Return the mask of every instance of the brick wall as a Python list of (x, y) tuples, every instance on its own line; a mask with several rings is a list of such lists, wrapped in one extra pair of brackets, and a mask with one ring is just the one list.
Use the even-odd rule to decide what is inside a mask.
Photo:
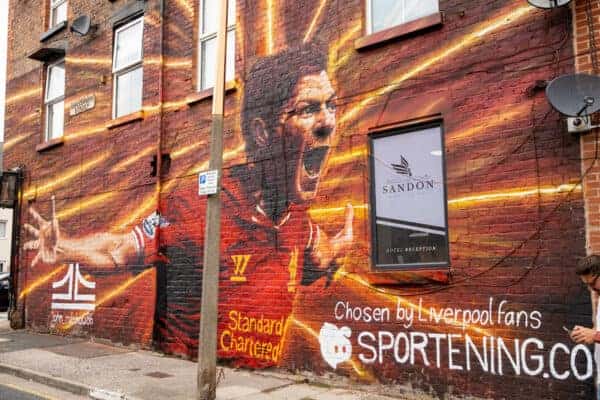
[[(571, 343), (561, 326), (590, 325), (590, 306), (586, 292), (572, 271), (577, 258), (585, 253), (585, 227), (578, 138), (571, 136), (534, 83), (575, 71), (571, 16), (567, 8), (541, 12), (520, 1), (439, 1), (444, 24), (358, 50), (354, 43), (363, 36), (363, 1), (237, 1), (236, 82), (225, 98), (224, 169), (218, 349), (222, 361), (253, 368), (278, 367), (344, 375), (361, 381), (397, 384), (397, 391), (425, 392), (437, 397), (469, 395), (484, 398), (590, 398), (593, 371), (590, 351)], [(198, 4), (193, 0), (167, 1), (162, 19), (159, 0), (147, 1), (144, 30), (144, 118), (109, 130), (112, 103), (112, 14), (128, 1), (69, 0), (70, 18), (87, 12), (99, 29), (82, 39), (65, 31), (49, 41), (68, 39), (66, 104), (94, 93), (96, 108), (65, 120), (64, 144), (38, 153), (34, 148), (42, 141), (43, 68), (25, 57), (37, 49), (44, 19), (42, 1), (12, 1), (11, 8), (8, 97), (5, 168), (24, 164), (26, 175), (22, 220), (39, 230), (40, 222), (29, 209), (49, 219), (54, 195), (60, 233), (57, 258), (31, 265), (38, 251), (21, 246), (18, 306), (28, 327), (36, 330), (108, 338), (116, 342), (134, 343), (193, 358), (197, 354), (204, 233), (205, 200), (197, 196), (197, 172), (207, 168), (212, 100), (196, 94)], [(371, 242), (369, 134), (441, 120), (444, 140), (451, 275), (446, 270), (375, 273), (372, 268)], [(277, 105), (296, 95), (297, 86), (285, 86), (319, 59), (324, 54), (325, 74), (337, 96), (334, 131), (313, 131), (309, 139), (299, 139), (303, 127), (293, 109), (284, 120)], [(56, 312), (51, 305), (55, 286), (76, 262), (87, 282), (95, 282), (93, 312)], [(315, 197), (302, 201), (295, 192), (304, 147), (318, 134), (332, 140)], [(347, 203), (354, 207), (352, 244), (336, 252), (332, 239), (345, 226)], [(275, 118), (263, 120), (269, 146), (249, 141), (262, 127), (243, 116), (244, 103), (256, 117), (275, 110)], [(158, 178), (151, 176), (150, 158), (159, 151), (170, 155), (170, 164)], [(329, 344), (352, 347), (352, 357), (335, 363), (323, 355)], [(390, 317), (368, 322), (345, 312), (368, 309)], [(168, 223), (158, 230), (147, 217), (158, 210)], [(34, 231), (22, 226), (23, 242), (35, 240)], [(305, 41), (313, 46), (299, 55), (293, 51)], [(464, 315), (480, 317), (462, 326)], [(263, 84), (250, 83), (260, 75)]]
[[(581, 137), (582, 171), (587, 173), (583, 179), (586, 219), (586, 247), (589, 254), (598, 253), (600, 246), (600, 236), (598, 232), (599, 211), (596, 204), (600, 193), (597, 189), (599, 176), (598, 166), (595, 160), (597, 142), (595, 132), (593, 131)], [(574, 19), (574, 40), (576, 56), (575, 58), (576, 70), (581, 73), (594, 74), (599, 73), (593, 67), (590, 37), (598, 37), (598, 12), (600, 5), (594, 2), (577, 1), (573, 7)], [(590, 30), (590, 16), (593, 29), (593, 33)]]

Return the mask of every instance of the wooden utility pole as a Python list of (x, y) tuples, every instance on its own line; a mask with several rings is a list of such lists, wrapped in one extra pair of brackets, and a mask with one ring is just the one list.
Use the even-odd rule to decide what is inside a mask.
[(222, 177), (222, 169), (224, 105), (226, 53), (226, 39), (228, 0), (220, 0), (220, 17), (217, 35), (216, 76), (213, 94), (211, 141), (209, 169), (217, 171), (217, 188), (216, 193), (208, 196), (207, 204), (203, 268), (202, 281), (202, 296), (198, 362), (197, 395), (197, 400), (214, 400), (216, 395), (216, 359), (218, 315), (218, 300), (220, 249), (220, 188)]

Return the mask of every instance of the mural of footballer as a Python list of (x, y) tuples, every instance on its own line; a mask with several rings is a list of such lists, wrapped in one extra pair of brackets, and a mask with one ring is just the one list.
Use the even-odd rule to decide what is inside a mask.
[[(224, 170), (222, 194), (222, 222), (218, 352), (220, 357), (233, 359), (236, 364), (263, 367), (276, 365), (282, 356), (286, 330), (293, 307), (293, 301), (299, 287), (321, 283), (325, 288), (337, 268), (336, 259), (344, 255), (353, 242), (353, 210), (351, 205), (346, 206), (344, 227), (330, 237), (308, 217), (308, 207), (316, 195), (336, 134), (336, 94), (326, 70), (327, 58), (317, 45), (308, 44), (259, 59), (248, 73), (244, 88), (241, 124), (245, 145), (247, 163)], [(156, 228), (160, 229), (160, 242), (164, 252), (166, 268), (176, 269), (181, 264), (170, 259), (172, 254), (188, 254), (200, 281), (202, 239), (182, 240), (188, 229), (177, 217), (192, 208), (200, 226), (205, 215), (194, 187), (173, 192), (164, 209), (165, 219), (154, 213), (130, 232), (119, 234), (99, 233), (79, 238), (66, 235), (61, 229), (53, 209), (50, 220), (46, 220), (32, 208), (28, 209), (37, 227), (25, 225), (34, 238), (23, 245), (25, 249), (37, 251), (31, 265), (41, 262), (51, 264), (75, 260), (84, 266), (122, 271), (133, 265), (156, 266), (156, 247), (153, 243)], [(197, 344), (199, 303), (189, 303), (183, 308), (167, 303), (160, 334), (176, 345), (170, 351), (193, 353)]]

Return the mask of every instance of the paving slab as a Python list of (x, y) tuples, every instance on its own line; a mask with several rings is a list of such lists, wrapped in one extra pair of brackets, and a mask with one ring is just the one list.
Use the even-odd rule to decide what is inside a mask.
[(63, 355), (83, 359), (93, 358), (125, 353), (134, 351), (130, 349), (111, 346), (98, 343), (86, 342), (76, 342), (69, 344), (46, 348), (45, 350), (59, 355)]
[(22, 331), (8, 331), (0, 334), (0, 339), (4, 339), (0, 344), (0, 353), (4, 353), (27, 349), (40, 348), (44, 348), (67, 345), (71, 344), (84, 342), (84, 339), (70, 338), (52, 335), (47, 335), (34, 333), (30, 333)]

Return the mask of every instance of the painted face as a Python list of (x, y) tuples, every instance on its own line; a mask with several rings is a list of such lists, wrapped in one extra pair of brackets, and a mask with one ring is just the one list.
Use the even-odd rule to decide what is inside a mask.
[(303, 202), (314, 198), (330, 149), (335, 131), (336, 119), (335, 92), (326, 72), (322, 71), (321, 73), (306, 75), (299, 80), (292, 97), (284, 114), (283, 131), (288, 150), (292, 155), (289, 161), (287, 175), (289, 180), (292, 184), (290, 188), (291, 200), (295, 202)]
[(581, 279), (585, 285), (586, 284), (590, 289), (599, 294), (600, 294), (600, 275), (588, 274), (587, 275), (583, 275), (582, 274)]

